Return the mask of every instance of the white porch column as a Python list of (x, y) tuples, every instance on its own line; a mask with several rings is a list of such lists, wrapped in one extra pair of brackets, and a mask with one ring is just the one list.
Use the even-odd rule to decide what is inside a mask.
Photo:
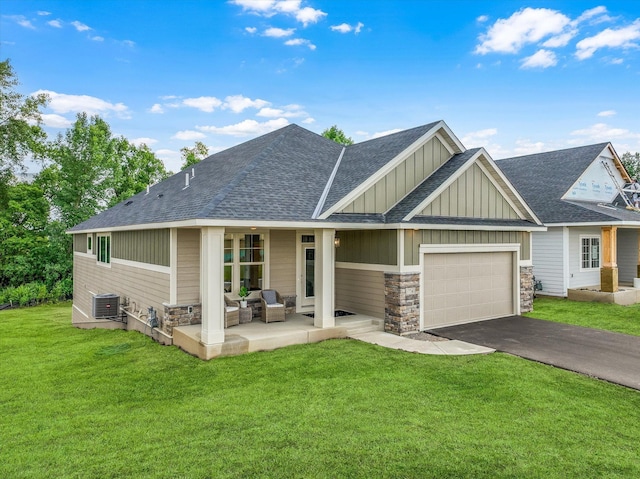
[(334, 309), (335, 311), (335, 248), (334, 243), (335, 233), (335, 229), (315, 229), (315, 303), (314, 326), (321, 328), (335, 327)]
[(225, 231), (223, 227), (201, 227), (201, 276), (200, 280), (202, 309), (201, 342), (208, 345), (224, 342), (224, 268), (223, 264), (224, 252), (224, 235)]

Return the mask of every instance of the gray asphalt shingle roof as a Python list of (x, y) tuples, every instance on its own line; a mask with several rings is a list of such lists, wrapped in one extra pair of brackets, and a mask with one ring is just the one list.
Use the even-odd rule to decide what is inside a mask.
[(586, 202), (562, 200), (562, 196), (567, 192), (589, 166), (608, 145), (608, 142), (591, 145), (499, 160), (496, 163), (530, 206), (543, 223), (578, 223), (591, 222), (600, 223), (618, 220), (620, 214), (638, 221), (640, 217), (637, 213), (618, 208), (622, 213), (617, 213), (614, 209), (599, 207), (595, 204)]

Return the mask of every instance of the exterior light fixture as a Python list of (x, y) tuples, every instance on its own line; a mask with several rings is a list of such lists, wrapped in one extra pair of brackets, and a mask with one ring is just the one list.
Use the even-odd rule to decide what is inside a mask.
[(340, 239), (339, 237), (335, 237), (334, 240), (334, 245), (336, 248), (340, 247)]

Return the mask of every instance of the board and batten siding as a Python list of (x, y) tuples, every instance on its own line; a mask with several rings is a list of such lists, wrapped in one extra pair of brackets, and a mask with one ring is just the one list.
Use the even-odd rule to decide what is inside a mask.
[(404, 265), (418, 265), (420, 260), (420, 255), (419, 250), (420, 244), (493, 244), (516, 243), (520, 244), (520, 261), (531, 260), (530, 236), (530, 232), (510, 231), (433, 230), (405, 230), (405, 244)]
[(286, 230), (271, 230), (269, 239), (270, 243), (269, 260), (270, 287), (282, 294), (292, 295), (296, 295), (296, 232)]
[(343, 209), (341, 213), (384, 213), (399, 201), (452, 156), (439, 139), (434, 137), (416, 151)]
[(372, 264), (393, 265), (397, 265), (397, 234), (396, 230), (360, 230), (358, 231), (340, 231), (335, 234), (340, 240), (340, 245), (336, 250), (336, 262), (342, 262)]
[(170, 266), (170, 229), (166, 229), (130, 231), (114, 232), (111, 235), (112, 258), (117, 258), (132, 261), (164, 266)]
[(201, 233), (199, 229), (177, 229), (177, 304), (188, 304), (201, 302), (200, 293), (200, 237)]
[(545, 232), (533, 232), (532, 237), (533, 250), (532, 253), (533, 273), (536, 280), (542, 282), (542, 293), (555, 296), (566, 296), (564, 262), (563, 255), (564, 247), (563, 245), (564, 227), (551, 227)]
[(385, 315), (385, 286), (384, 273), (381, 271), (375, 271), (359, 270), (343, 268), (336, 268), (335, 273), (335, 301), (336, 309), (367, 315), (377, 318), (384, 319)]
[(617, 233), (617, 259), (619, 282), (632, 284), (637, 275), (638, 253), (638, 230), (634, 229), (618, 228)]
[[(568, 261), (569, 269), (568, 287), (572, 289), (577, 288), (600, 285), (600, 268), (594, 268), (589, 270), (581, 271), (581, 236), (596, 236), (601, 238), (601, 228), (597, 226), (595, 227), (573, 227), (569, 228), (569, 243), (568, 247), (569, 255)], [(600, 244), (600, 255), (602, 255), (602, 238)]]
[(518, 219), (518, 215), (491, 180), (478, 165), (474, 164), (470, 167), (456, 180), (418, 214), (424, 216), (442, 216), (465, 217), (499, 219)]
[(90, 318), (92, 313), (92, 294), (114, 293), (120, 296), (121, 303), (124, 297), (129, 298), (131, 302), (135, 302), (137, 311), (144, 308), (144, 312), (150, 306), (159, 311), (163, 311), (163, 303), (169, 303), (170, 274), (130, 266), (112, 262), (110, 267), (98, 265), (95, 258), (75, 254), (74, 259), (74, 305)]

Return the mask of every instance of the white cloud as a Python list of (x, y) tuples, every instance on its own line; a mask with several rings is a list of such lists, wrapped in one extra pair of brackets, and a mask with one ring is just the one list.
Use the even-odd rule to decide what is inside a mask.
[(124, 40), (120, 42), (123, 45), (127, 47), (133, 48), (136, 44), (134, 41), (128, 40)]
[(311, 124), (315, 122), (315, 119), (311, 117), (308, 117), (301, 122), (304, 124)]
[(152, 113), (156, 114), (160, 114), (164, 113), (164, 111), (161, 104), (157, 103), (151, 107), (149, 111)]
[(207, 137), (204, 133), (196, 131), (190, 130), (182, 130), (184, 131), (179, 131), (171, 137), (171, 139), (184, 140), (188, 141), (201, 139)]
[(62, 24), (61, 20), (57, 19), (56, 20), (52, 20), (46, 23), (52, 27), (57, 28), (62, 28)]
[(246, 26), (245, 31), (251, 34), (255, 34), (257, 32), (257, 28), (255, 27), (247, 27)]
[(285, 45), (290, 46), (307, 46), (310, 50), (314, 50), (316, 49), (316, 45), (315, 45), (308, 40), (306, 39), (296, 38), (298, 39), (293, 39), (285, 41)]
[(310, 7), (307, 7), (300, 9), (295, 12), (295, 18), (302, 23), (306, 27), (310, 23), (316, 23), (327, 14), (318, 9), (314, 9)]
[(183, 100), (182, 103), (183, 105), (195, 108), (205, 112), (213, 112), (215, 108), (222, 106), (222, 101), (215, 97), (206, 96), (202, 96), (197, 98), (188, 98)]
[(128, 107), (122, 103), (113, 103), (94, 97), (86, 95), (71, 95), (59, 93), (48, 90), (38, 90), (31, 95), (45, 94), (49, 96), (49, 100), (48, 107), (56, 113), (74, 113), (85, 112), (89, 115), (116, 113), (121, 118), (129, 118), (129, 114)]
[(289, 121), (284, 118), (279, 118), (261, 123), (254, 120), (245, 120), (239, 123), (222, 127), (210, 126), (195, 126), (199, 130), (217, 134), (241, 137), (248, 136), (261, 135), (278, 129), (288, 125)]
[(269, 105), (269, 102), (259, 99), (252, 100), (252, 99), (245, 97), (241, 95), (235, 95), (231, 96), (226, 96), (224, 104), (222, 108), (229, 109), (235, 113), (239, 113), (248, 108), (255, 108), (257, 109), (265, 107)]
[(270, 17), (279, 14), (283, 14), (292, 16), (306, 27), (310, 23), (316, 23), (328, 14), (312, 7), (301, 7), (302, 0), (231, 0), (230, 3), (240, 6), (245, 11), (252, 14)]
[(467, 133), (464, 137), (461, 138), (461, 142), (468, 147), (478, 147), (485, 146), (488, 139), (496, 135), (499, 131), (495, 128), (489, 128)]
[(42, 16), (46, 16), (51, 15), (51, 12), (45, 11), (37, 11), (37, 15)]
[(294, 34), (296, 29), (295, 28), (285, 29), (271, 27), (264, 31), (263, 35), (267, 37), (278, 38), (288, 37)]
[(104, 41), (104, 37), (100, 36), (94, 36), (89, 38), (93, 41), (102, 42)]
[(635, 133), (627, 129), (611, 127), (604, 123), (598, 123), (586, 128), (572, 131), (570, 134), (573, 136), (579, 136), (586, 137), (588, 141), (599, 142), (611, 141), (621, 139), (629, 139), (640, 140), (640, 133)]
[(55, 128), (68, 128), (74, 125), (72, 121), (60, 115), (56, 114), (42, 114), (41, 117), (43, 124), (48, 127)]
[(580, 60), (589, 59), (598, 50), (604, 48), (636, 48), (639, 46), (637, 40), (640, 40), (640, 18), (632, 24), (626, 27), (615, 29), (608, 28), (593, 36), (583, 39), (577, 43), (575, 56)]
[(553, 37), (542, 43), (542, 46), (549, 48), (557, 48), (566, 46), (572, 38), (573, 39), (577, 34), (578, 30), (576, 29), (571, 29), (571, 30), (559, 35)]
[(358, 22), (356, 25), (352, 25), (344, 23), (337, 25), (332, 26), (329, 28), (333, 31), (336, 31), (342, 33), (348, 33), (352, 31), (356, 34), (360, 33), (361, 30), (364, 25), (362, 22)]
[(541, 49), (534, 54), (528, 57), (524, 58), (521, 62), (521, 68), (525, 69), (530, 68), (546, 68), (557, 65), (557, 58), (554, 52), (549, 50)]
[(547, 149), (544, 142), (533, 142), (528, 139), (516, 139), (516, 145), (513, 151), (514, 156), (520, 156), (524, 155), (540, 153), (546, 151)]
[(176, 99), (179, 97), (175, 95), (166, 95), (159, 97), (163, 100), (171, 100)]
[(607, 15), (607, 10), (605, 6), (599, 6), (585, 11), (577, 18), (575, 22), (578, 23), (591, 19), (598, 16), (605, 21), (611, 19)]
[(181, 152), (168, 149), (160, 149), (155, 151), (156, 156), (164, 163), (167, 170), (172, 171), (179, 171), (182, 163)]
[(392, 129), (390, 130), (383, 131), (381, 132), (377, 132), (372, 135), (370, 139), (374, 139), (386, 136), (395, 133), (402, 131), (402, 129)]
[(91, 27), (87, 26), (87, 25), (82, 23), (78, 21), (74, 21), (70, 23), (76, 28), (77, 31), (81, 32), (91, 30)]
[(597, 116), (602, 117), (608, 117), (616, 115), (617, 112), (614, 110), (606, 110), (598, 113)]
[(19, 25), (25, 28), (34, 29), (35, 31), (36, 27), (31, 23), (32, 22), (22, 15), (12, 15), (6, 17), (13, 21)]
[(475, 52), (483, 55), (491, 52), (516, 53), (526, 44), (536, 43), (548, 36), (556, 36), (564, 32), (564, 30), (571, 22), (567, 16), (557, 11), (543, 8), (533, 8), (527, 7), (513, 14), (508, 19), (499, 19), (488, 29), (487, 33), (479, 36), (480, 43), (476, 48)]
[(476, 18), (476, 21), (479, 23), (483, 23), (489, 20), (489, 16), (487, 15), (481, 15)]
[(624, 63), (624, 59), (620, 58), (612, 58), (609, 63), (615, 65), (621, 64)]
[(273, 118), (283, 117), (281, 118), (289, 118), (304, 117), (309, 115), (303, 109), (301, 105), (291, 104), (293, 105), (288, 105), (281, 108), (262, 108), (256, 115), (260, 117)]
[(129, 140), (130, 142), (131, 143), (138, 147), (144, 144), (148, 146), (152, 146), (154, 144), (158, 142), (158, 140), (156, 139), (145, 137), (141, 137), (139, 138), (135, 138), (131, 140)]

